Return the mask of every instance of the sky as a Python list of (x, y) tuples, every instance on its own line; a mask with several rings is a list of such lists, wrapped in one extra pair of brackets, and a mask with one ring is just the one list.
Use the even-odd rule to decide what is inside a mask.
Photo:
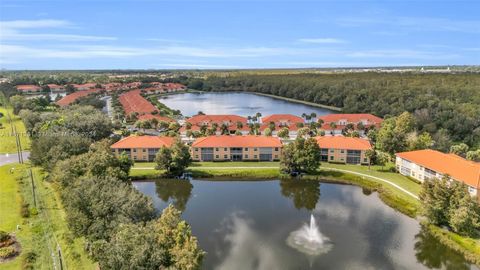
[(278, 1), (268, 0), (248, 1), (222, 0), (210, 1), (114, 0), (0, 0), (0, 69), (219, 69), (264, 68), (354, 67), (456, 65), (480, 65), (480, 1), (413, 0), (357, 1), (330, 0), (316, 1)]

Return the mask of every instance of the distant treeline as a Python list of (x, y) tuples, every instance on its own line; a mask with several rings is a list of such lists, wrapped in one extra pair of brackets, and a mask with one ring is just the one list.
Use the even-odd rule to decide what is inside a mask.
[(259, 75), (245, 75), (216, 77), (212, 76), (205, 79), (190, 79), (186, 82), (190, 88), (207, 91), (246, 91), (264, 93), (343, 108), (344, 113), (370, 113), (383, 117), (398, 115), (405, 111), (411, 112), (416, 117), (416, 123), (418, 131), (426, 131), (433, 135), (434, 139), (445, 141), (447, 139), (452, 142), (464, 142), (473, 147), (480, 147), (480, 74), (467, 73), (459, 74), (379, 73), (370, 72), (366, 73), (330, 74)]

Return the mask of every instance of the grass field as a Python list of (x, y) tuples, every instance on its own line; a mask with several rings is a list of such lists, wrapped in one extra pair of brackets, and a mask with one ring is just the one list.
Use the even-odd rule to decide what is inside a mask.
[[(20, 256), (11, 261), (1, 265), (0, 269), (22, 269), (24, 265), (24, 260), (28, 252), (35, 252), (36, 260), (32, 265), (33, 269), (52, 269), (54, 264), (59, 265), (58, 256), (52, 257), (51, 253), (57, 254), (57, 245), (60, 246), (64, 266), (71, 269), (95, 269), (96, 265), (89, 259), (83, 249), (84, 243), (81, 239), (75, 238), (68, 229), (65, 219), (65, 213), (59, 199), (58, 194), (52, 185), (42, 180), (43, 176), (39, 169), (33, 169), (34, 180), (36, 191), (37, 207), (34, 206), (32, 187), (27, 165), (11, 164), (0, 167), (0, 204), (2, 205), (0, 215), (0, 229), (16, 235), (22, 247), (22, 252)], [(22, 203), (28, 203), (30, 216), (22, 217), (20, 211)], [(20, 230), (16, 230), (16, 225), (20, 225)]]
[[(3, 115), (3, 117), (0, 117), (0, 121), (2, 128), (0, 128), (0, 153), (14, 153), (17, 151), (16, 144), (15, 136), (13, 135), (13, 131), (12, 126), (16, 127), (16, 131), (19, 133), (22, 146), (23, 150), (30, 150), (30, 141), (28, 137), (25, 132), (25, 127), (21, 119), (17, 116), (13, 115), (12, 109), (3, 107), (0, 107), (0, 111)], [(10, 114), (12, 121), (12, 125), (8, 119), (7, 114)]]

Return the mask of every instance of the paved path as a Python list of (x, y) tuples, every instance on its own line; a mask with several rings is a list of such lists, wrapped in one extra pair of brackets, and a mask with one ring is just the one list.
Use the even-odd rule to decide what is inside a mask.
[[(0, 166), (11, 163), (15, 163), (18, 162), (18, 156), (15, 152), (14, 154), (0, 154)], [(23, 152), (23, 157), (24, 161), (27, 161), (28, 157), (29, 159), (30, 152)]]
[(392, 182), (386, 179), (381, 178), (365, 174), (348, 170), (338, 169), (334, 168), (322, 167), (321, 169), (336, 171), (348, 173), (357, 175), (370, 178), (387, 183), (395, 187), (404, 192), (412, 197), (416, 199), (419, 199), (418, 196), (411, 192)]

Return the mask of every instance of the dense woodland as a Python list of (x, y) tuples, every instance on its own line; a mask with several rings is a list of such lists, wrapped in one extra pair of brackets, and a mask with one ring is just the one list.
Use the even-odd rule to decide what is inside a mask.
[(480, 147), (480, 74), (467, 73), (457, 74), (385, 73), (371, 73), (321, 74), (262, 75), (243, 75), (234, 73), (230, 76), (211, 76), (206, 79), (191, 79), (186, 82), (190, 88), (208, 91), (248, 91), (269, 94), (338, 107), (347, 113), (372, 113), (381, 117), (396, 116), (407, 110), (415, 116), (418, 132), (428, 131), (435, 140), (448, 140), (454, 142), (465, 142), (472, 148)]

